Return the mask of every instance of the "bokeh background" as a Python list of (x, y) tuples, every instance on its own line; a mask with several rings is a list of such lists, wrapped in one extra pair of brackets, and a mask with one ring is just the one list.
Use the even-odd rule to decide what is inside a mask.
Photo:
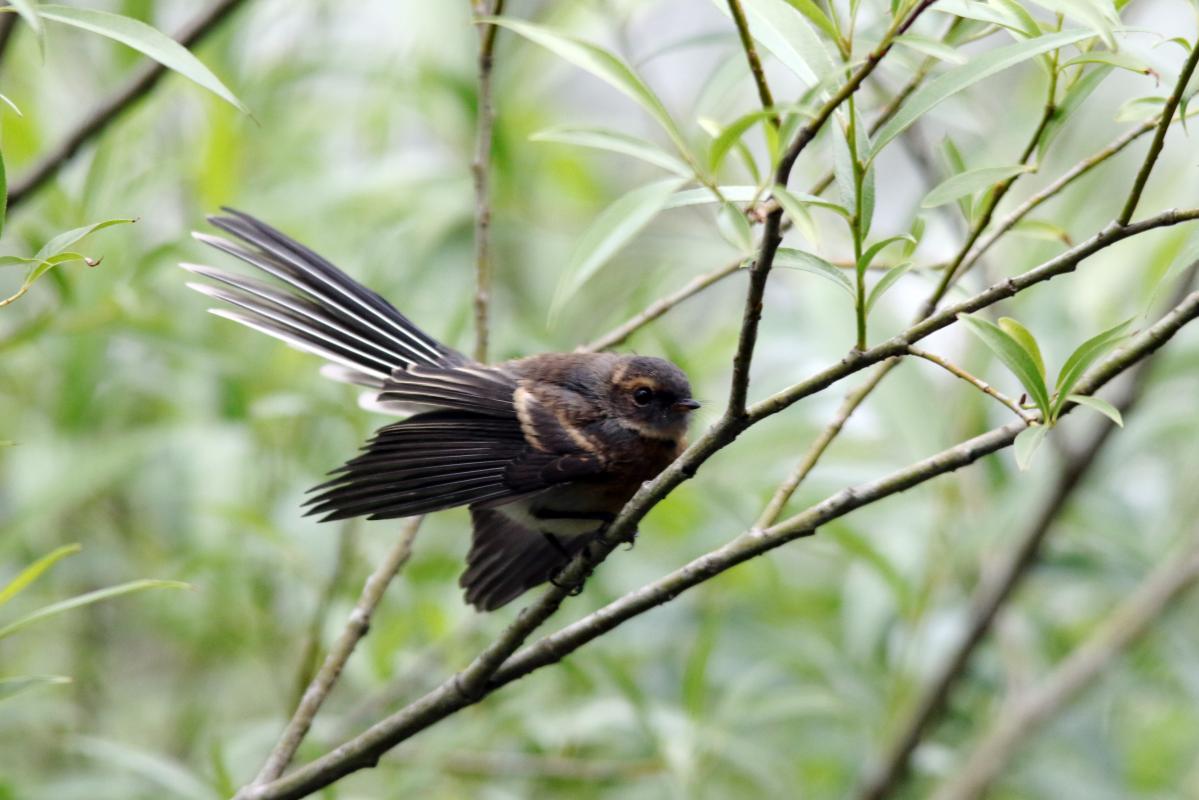
[[(0, 672), (69, 674), (72, 680), (0, 704), (0, 799), (49, 800), (227, 796), (256, 771), (296, 699), (315, 647), (337, 635), (365, 576), (398, 535), (398, 522), (322, 525), (301, 516), (302, 495), (386, 419), (358, 409), (353, 389), (320, 379), (316, 359), (205, 313), (206, 299), (186, 289), (179, 260), (230, 265), (189, 238), (221, 204), (248, 210), (297, 237), (387, 297), (444, 342), (470, 350), (476, 45), (467, 2), (251, 0), (196, 52), (254, 111), (251, 119), (174, 75), (132, 109), (11, 218), (0, 249), (27, 254), (55, 233), (109, 216), (139, 219), (94, 235), (82, 249), (103, 263), (58, 269), (0, 315), (0, 438), (16, 443), (0, 450), (0, 582), (60, 544), (83, 545), (4, 610), (11, 615), (84, 591), (146, 576), (187, 581), (195, 590), (145, 592), (86, 608), (0, 641)], [(841, 797), (848, 791), (961, 629), (971, 591), (1025, 526), (1061, 460), (1051, 446), (1023, 473), (1008, 452), (870, 508), (713, 580), (415, 738), (370, 770), (347, 778), (329, 797)], [(504, 30), (496, 54), (494, 357), (570, 349), (595, 337), (689, 278), (738, 256), (717, 232), (711, 206), (666, 212), (548, 324), (547, 310), (577, 237), (608, 202), (660, 175), (641, 161), (529, 138), (553, 124), (598, 124), (658, 139), (654, 126), (624, 96)], [(1146, 395), (1058, 520), (1045, 555), (977, 655), (942, 724), (917, 754), (911, 798), (948, 773), (1014, 688), (1035, 684), (1199, 524), (1199, 332), (1185, 331), (1155, 362)], [(1160, 619), (1152, 632), (1025, 747), (995, 790), (995, 798), (1170, 798), (1199, 796), (1199, 598), (1189, 597)], [(309, 759), (446, 677), (503, 628), (519, 606), (482, 617), (463, 604), (456, 581), (469, 540), (466, 512), (433, 515), (300, 755)], [(742, 532), (834, 411), (846, 385), (807, 400), (744, 435), (648, 516), (635, 549), (612, 556), (554, 622), (574, 619)], [(711, 2), (512, 2), (507, 13), (584, 35), (625, 55), (661, 94), (689, 137), (705, 140), (700, 118), (726, 123), (758, 103), (731, 25)], [(1029, 61), (941, 106), (879, 164), (877, 231), (904, 232), (919, 212), (929, 223), (918, 257), (934, 263), (960, 245), (961, 219), (919, 209), (920, 196), (947, 174), (936, 147), (950, 134), (972, 166), (1014, 162), (1040, 114), (1046, 76)], [(854, 419), (792, 503), (795, 509), (1006, 421), (1007, 410), (922, 362), (900, 367)], [(8, 175), (18, 175), (139, 64), (139, 55), (101, 38), (55, 28), (44, 59), (20, 27), (0, 66), (0, 87), (25, 113), (1, 117)], [(1033, 330), (1057, 365), (1082, 340), (1128, 316), (1152, 319), (1173, 287), (1159, 281), (1188, 245), (1185, 227), (1138, 236), (1002, 307)], [(853, 340), (852, 309), (834, 286), (809, 274), (782, 269), (772, 278), (751, 395), (760, 398), (841, 357)], [(639, 332), (623, 349), (672, 358), (691, 375), (709, 424), (724, 400), (745, 277), (736, 274)], [(1039, 173), (1022, 179), (1005, 209), (1133, 124), (1117, 119), (1126, 100), (1168, 93), (1184, 51), (1133, 35), (1128, 44), (1163, 76), (1112, 75), (1063, 131)], [(1114, 217), (1145, 149), (1143, 141), (1087, 177), (1037, 215), (1082, 240)], [(1197, 202), (1196, 142), (1175, 125), (1142, 206), (1143, 213)], [(1062, 242), (1014, 235), (965, 286), (1023, 271), (1061, 250)], [(1132, 0), (1126, 23), (1195, 40), (1193, 6), (1179, 0)], [(904, 325), (935, 279), (911, 274), (871, 318), (875, 342)], [(979, 346), (951, 330), (929, 342), (1015, 395), (1016, 381)], [(180, 0), (89, 1), (175, 31), (202, 6)], [(920, 60), (897, 50), (862, 103), (876, 108)], [(832, 163), (824, 139), (801, 161), (791, 186), (804, 189)], [(794, 97), (801, 88), (775, 63), (767, 64), (777, 96)], [(1078, 412), (1054, 437), (1083, 436), (1100, 417)], [(844, 237), (830, 228), (819, 245), (829, 258), (846, 257)], [(731, 160), (721, 179), (745, 183), (744, 169)], [(940, 31), (946, 17), (933, 13), (920, 29)]]

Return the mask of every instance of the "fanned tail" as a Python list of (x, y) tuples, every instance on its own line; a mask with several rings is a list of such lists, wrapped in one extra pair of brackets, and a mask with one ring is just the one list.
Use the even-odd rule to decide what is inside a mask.
[(253, 266), (276, 280), (269, 283), (205, 266), (182, 264), (185, 269), (219, 284), (189, 283), (190, 288), (229, 304), (232, 308), (211, 309), (213, 313), (273, 336), (294, 347), (320, 356), (332, 363), (323, 370), (328, 377), (381, 390), (396, 371), (415, 366), (455, 366), (470, 363), (466, 357), (423, 332), (381, 296), (359, 284), (321, 256), (252, 216), (226, 208), (227, 216), (213, 216), (208, 219), (215, 226), (236, 238), (237, 242), (199, 232), (194, 237)]

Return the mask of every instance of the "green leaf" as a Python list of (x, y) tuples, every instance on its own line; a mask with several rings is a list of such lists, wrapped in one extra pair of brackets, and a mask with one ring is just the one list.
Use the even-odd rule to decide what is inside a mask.
[(856, 271), (859, 276), (863, 275), (873, 262), (874, 259), (887, 247), (898, 242), (915, 242), (914, 237), (909, 234), (903, 234), (889, 237), (873, 244), (865, 250), (856, 265)]
[(551, 306), (550, 319), (556, 320), (558, 313), (580, 288), (585, 284), (622, 248), (662, 210), (684, 180), (679, 178), (670, 178), (637, 188), (622, 196), (606, 208), (583, 234), (569, 260)]
[(49, 685), (59, 685), (71, 683), (71, 679), (65, 676), (51, 675), (32, 675), (7, 678), (0, 678), (0, 702), (10, 699), (29, 690)]
[(543, 130), (533, 134), (529, 140), (543, 142), (551, 142), (592, 148), (629, 155), (645, 162), (667, 170), (682, 177), (689, 177), (693, 175), (691, 167), (671, 154), (665, 152), (649, 141), (620, 132), (599, 128), (576, 126), (561, 126)]
[(1113, 349), (1128, 336), (1128, 330), (1133, 320), (1128, 319), (1098, 334), (1082, 343), (1069, 357), (1059, 373), (1055, 388), (1056, 396), (1053, 411), (1055, 418), (1064, 405), (1069, 394), (1088, 368), (1104, 355)]
[(828, 209), (847, 219), (852, 216), (852, 212), (842, 205), (817, 196), (805, 193), (793, 192), (777, 184), (772, 190), (772, 195), (778, 202), (788, 217), (792, 217), (793, 221), (799, 209), (810, 206)]
[(5, 164), (2, 151), (0, 151), (0, 234), (2, 234), (6, 219), (8, 195), (7, 188), (7, 177)]
[(865, 311), (868, 316), (874, 305), (896, 281), (908, 272), (912, 270), (915, 265), (911, 262), (906, 261), (887, 270), (871, 290), (868, 295), (865, 306)]
[(1009, 13), (1018, 21), (1020, 26), (1019, 30), (1028, 38), (1036, 37), (1043, 32), (1042, 28), (1036, 20), (1018, 0), (995, 0), (996, 5)]
[(152, 27), (132, 18), (92, 9), (60, 5), (39, 5), (38, 10), (42, 18), (95, 33), (122, 43), (142, 53), (222, 98), (243, 112), (248, 113), (248, 109), (208, 68), (179, 43)]
[(1084, 63), (1096, 63), (1148, 76), (1154, 72), (1146, 63), (1125, 51), (1118, 52), (1102, 51), (1088, 51), (1066, 61), (1060, 65), (1061, 69)]
[(1015, 319), (1008, 317), (1002, 317), (997, 321), (1000, 328), (1020, 344), (1033, 360), (1042, 379), (1046, 379), (1046, 370), (1043, 357), (1037, 341), (1031, 332)]
[(1023, 35), (1028, 35), (1023, 20), (1006, 9), (973, 0), (939, 0), (930, 10), (950, 14), (961, 18), (989, 24), (997, 25)]
[(1072, 394), (1067, 396), (1067, 400), (1074, 403), (1092, 408), (1110, 419), (1118, 426), (1123, 427), (1123, 422), (1121, 413), (1116, 407), (1107, 401), (1095, 396)]
[(795, 8), (819, 29), (835, 42), (840, 38), (836, 27), (825, 13), (811, 0), (787, 0), (788, 4)]
[(81, 550), (81, 546), (77, 543), (60, 547), (39, 559), (23, 570), (8, 584), (0, 592), (0, 606), (4, 605), (25, 588), (33, 582), (58, 561)]
[(1061, 14), (1091, 29), (1102, 38), (1103, 42), (1111, 49), (1116, 49), (1116, 44), (1113, 29), (1120, 24), (1120, 20), (1111, 4), (1097, 0), (1033, 0), (1039, 5), (1054, 13)]
[(985, 52), (963, 65), (951, 69), (928, 82), (914, 92), (898, 113), (877, 132), (870, 154), (871, 160), (892, 140), (923, 115), (948, 98), (985, 79), (1031, 58), (1094, 37), (1092, 32), (1073, 30), (1050, 34)]
[(34, 33), (40, 50), (44, 58), (45, 40), (45, 34), (44, 25), (38, 11), (37, 4), (28, 0), (10, 0), (11, 5), (15, 11), (29, 26)]
[(755, 201), (760, 193), (759, 187), (746, 185), (724, 185), (717, 187), (720, 192), (720, 197), (708, 187), (678, 191), (670, 197), (664, 206), (664, 210), (719, 202), (723, 199), (732, 202), (743, 202), (747, 203)]
[(1050, 409), (1048, 390), (1033, 358), (1019, 342), (1001, 328), (987, 320), (962, 314), (957, 317), (962, 322), (992, 350), (1020, 381), (1026, 392), (1040, 410), (1047, 424), (1051, 423), (1053, 418)]
[[(717, 133), (710, 147), (708, 159), (709, 169), (715, 173), (731, 148), (739, 142), (742, 136), (755, 125), (785, 112), (786, 106), (767, 109), (760, 109), (743, 115), (727, 125)], [(773, 138), (777, 141), (778, 137), (773, 127), (767, 127), (768, 137)]]
[[(942, 140), (940, 150), (951, 174), (958, 174), (967, 172), (967, 166), (965, 160), (953, 139), (948, 135)], [(964, 218), (968, 221), (973, 220), (973, 196), (965, 195), (958, 199), (958, 206)]]
[(1024, 471), (1028, 469), (1036, 452), (1050, 429), (1044, 425), (1036, 425), (1025, 429), (1018, 434), (1014, 441), (1014, 455), (1019, 470)]
[(717, 213), (717, 226), (724, 239), (740, 253), (747, 254), (753, 251), (753, 235), (748, 221), (744, 212), (732, 203), (724, 203)]
[(1031, 169), (1028, 165), (1011, 165), (977, 168), (952, 176), (932, 189), (921, 202), (921, 208), (933, 208), (956, 200), (965, 196), (971, 196), (980, 190), (988, 188), (1015, 175), (1027, 172)]
[(793, 269), (813, 273), (829, 280), (845, 291), (851, 298), (855, 296), (854, 286), (844, 271), (817, 255), (797, 249), (779, 247), (776, 253), (774, 261), (774, 267)]
[(687, 141), (660, 99), (626, 62), (610, 52), (591, 43), (561, 34), (545, 27), (518, 20), (489, 17), (480, 21), (506, 28), (552, 52), (559, 57), (592, 74), (635, 101), (660, 124), (682, 154), (689, 159)]
[(955, 48), (938, 40), (916, 34), (908, 33), (895, 37), (895, 42), (924, 55), (931, 56), (939, 60), (955, 64), (963, 64), (967, 62), (967, 57)]
[(59, 254), (92, 233), (117, 225), (134, 223), (137, 219), (125, 218), (114, 218), (79, 227), (59, 234), (46, 242), (32, 259), (40, 261)]
[[(783, 0), (742, 0), (752, 36), (776, 57), (807, 86), (815, 86), (834, 69), (834, 63), (823, 43), (800, 11)], [(727, 3), (722, 0), (716, 0), (718, 7), (727, 14)]]
[(1066, 230), (1054, 223), (1037, 219), (1022, 219), (1011, 228), (1011, 233), (1034, 239), (1053, 242), (1059, 244), (1072, 245), (1072, 239)]
[(190, 585), (182, 582), (166, 580), (142, 579), (87, 593), (46, 606), (16, 620), (0, 629), (0, 640), (9, 636), (30, 625), (64, 612), (128, 594), (151, 589), (166, 588), (191, 589)]
[(16, 104), (7, 96), (1, 93), (0, 94), (0, 102), (2, 102), (6, 105), (19, 117), (23, 117), (22, 113)]
[(1123, 103), (1116, 113), (1114, 119), (1118, 122), (1138, 122), (1148, 120), (1158, 116), (1162, 113), (1166, 98), (1161, 96), (1149, 96), (1141, 98), (1135, 98)]

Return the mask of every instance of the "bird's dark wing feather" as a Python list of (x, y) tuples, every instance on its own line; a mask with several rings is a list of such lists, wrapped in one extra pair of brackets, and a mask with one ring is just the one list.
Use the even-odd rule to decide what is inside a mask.
[(500, 369), (471, 364), (448, 367), (432, 367), (413, 365), (396, 369), (385, 383), (378, 397), (379, 403), (386, 407), (391, 404), (401, 407), (429, 410), (443, 409), (461, 411), (508, 419), (516, 418), (513, 397), (517, 387), (516, 381)]
[(214, 310), (221, 315), (328, 359), (339, 367), (334, 377), (381, 389), (394, 371), (417, 365), (446, 367), (471, 363), (465, 356), (430, 337), (376, 293), (359, 284), (318, 254), (249, 215), (225, 208), (228, 215), (208, 218), (215, 226), (237, 238), (240, 243), (204, 234), (196, 234), (196, 238), (253, 266), (277, 280), (276, 286), (207, 267), (184, 264), (190, 271), (231, 288), (220, 288), (205, 284), (190, 284), (194, 289), (236, 306), (238, 310)]
[[(503, 417), (450, 411), (417, 415), (379, 430), (360, 455), (339, 468), (331, 480), (315, 488), (322, 492), (308, 502), (309, 514), (323, 514), (325, 521), (358, 516), (381, 519), (409, 516), (462, 505), (499, 505), (553, 486), (600, 473), (605, 465), (597, 455), (576, 449), (566, 452), (553, 452), (531, 446), (525, 425), (516, 416)], [(541, 439), (556, 440), (562, 433), (542, 429)]]
[(473, 537), (465, 571), (459, 579), (459, 585), (464, 588), (466, 601), (482, 611), (491, 611), (504, 605), (524, 592), (550, 579), (567, 561), (584, 547), (589, 537), (561, 540), (557, 547), (543, 535), (513, 521), (497, 510), (485, 508), (471, 508)]

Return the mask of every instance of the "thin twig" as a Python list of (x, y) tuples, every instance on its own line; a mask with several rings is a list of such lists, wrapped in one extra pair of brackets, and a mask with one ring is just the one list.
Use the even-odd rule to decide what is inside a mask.
[(738, 272), (744, 266), (744, 259), (739, 258), (714, 270), (694, 278), (678, 290), (655, 301), (642, 311), (622, 324), (589, 343), (576, 348), (576, 352), (596, 352), (608, 349), (622, 343), (638, 330), (663, 315), (674, 307), (705, 289)]
[(1123, 210), (1118, 218), (1121, 224), (1127, 224), (1134, 214), (1148, 180), (1163, 147), (1166, 134), (1189, 81), (1199, 62), (1199, 40), (1193, 47), (1181, 71), (1174, 89), (1164, 107), (1148, 151), (1135, 180)]
[[(739, 0), (727, 0), (728, 7), (735, 24), (757, 91), (763, 109), (773, 109), (775, 104), (761, 61), (751, 34), (746, 16)], [(778, 129), (780, 125), (780, 120), (777, 114), (773, 114), (769, 119), (774, 128)]]
[(995, 399), (1008, 408), (1026, 423), (1031, 423), (1034, 417), (1023, 410), (1017, 402), (999, 391), (989, 384), (940, 356), (930, 352), (914, 346), (908, 346), (908, 353), (935, 364), (956, 377), (968, 383), (987, 395)]
[[(18, 206), (47, 182), (87, 143), (102, 132), (127, 109), (150, 92), (169, 70), (157, 61), (142, 66), (124, 86), (100, 102), (67, 136), (61, 143), (45, 156), (29, 172), (13, 184), (9, 193), (8, 206), (10, 210)], [(217, 0), (212, 6), (183, 28), (175, 38), (184, 48), (192, 48), (242, 5), (246, 0)]]
[[(474, 352), (475, 360), (487, 362), (489, 346), (489, 322), (492, 276), (490, 237), (491, 217), (490, 177), (494, 118), (493, 83), (494, 48), (499, 26), (485, 23), (479, 27), (476, 138), (476, 146), (471, 168), (473, 179), (476, 205), (474, 239), (475, 248), (476, 288), (474, 301), (476, 338)], [(474, 7), (476, 16), (500, 16), (503, 12), (504, 0), (475, 0)]]
[(415, 517), (406, 521), (395, 545), (367, 579), (357, 603), (349, 616), (345, 627), (327, 655), (320, 669), (304, 693), (296, 710), (266, 762), (251, 785), (243, 793), (278, 778), (290, 763), (310, 728), (315, 717), (337, 680), (358, 643), (367, 633), (373, 613), (379, 604), (387, 587), (410, 557), (414, 539), (419, 529), (422, 517)]
[(1043, 682), (1007, 706), (957, 773), (944, 783), (933, 796), (934, 800), (973, 800), (982, 796), (1019, 749), (1044, 724), (1096, 680), (1113, 661), (1151, 629), (1175, 601), (1199, 581), (1199, 527), (1191, 533), (1183, 552), (1164, 559), (1127, 599), (1116, 607), (1084, 642), (1050, 673)]

